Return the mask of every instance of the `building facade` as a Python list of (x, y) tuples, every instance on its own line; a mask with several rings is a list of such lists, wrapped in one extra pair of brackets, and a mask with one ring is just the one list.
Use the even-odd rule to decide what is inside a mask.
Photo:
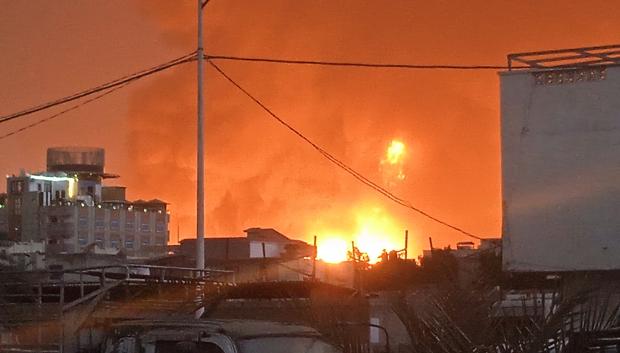
[(165, 254), (169, 235), (168, 228), (169, 216), (166, 203), (158, 199), (129, 201), (125, 197), (125, 188), (117, 186), (108, 187), (102, 185), (103, 180), (118, 177), (104, 172), (104, 150), (97, 148), (49, 148), (47, 158), (47, 171), (40, 173), (25, 173), (7, 178), (7, 194), (4, 209), (6, 213), (7, 233), (8, 240), (18, 242), (46, 242), (46, 251), (52, 253), (73, 253), (82, 252), (94, 246), (114, 252), (122, 249), (128, 256), (156, 256)]
[(8, 238), (8, 222), (7, 201), (7, 194), (5, 193), (0, 193), (0, 240), (7, 240)]
[(503, 256), (504, 270), (516, 272), (549, 272), (620, 270), (620, 219), (617, 214), (620, 203), (620, 127), (618, 90), (620, 86), (620, 68), (614, 60), (605, 60), (615, 49), (602, 47), (559, 50), (534, 53), (510, 54), (508, 60), (530, 68), (500, 72), (501, 102), (501, 137), (503, 214), (502, 218)]

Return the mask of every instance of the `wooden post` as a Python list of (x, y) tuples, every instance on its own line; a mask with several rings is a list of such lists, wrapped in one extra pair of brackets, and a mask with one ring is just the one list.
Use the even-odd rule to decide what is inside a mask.
[(433, 246), (432, 237), (429, 237), (429, 242), (430, 248), (431, 254), (433, 250)]
[(263, 242), (261, 243), (262, 249), (262, 259), (263, 257), (261, 268), (261, 279), (264, 283), (266, 281), (267, 277), (267, 271), (266, 256), (266, 252), (265, 243)]
[(408, 230), (405, 230), (405, 238), (404, 255), (404, 259), (407, 260), (408, 258)]
[(315, 280), (316, 278), (316, 267), (317, 247), (317, 237), (318, 236), (314, 235), (313, 248), (312, 267), (312, 280)]
[(358, 260), (356, 254), (354, 241), (351, 241), (352, 251), (352, 255), (353, 277), (353, 287), (358, 293), (361, 291), (360, 276), (360, 275), (357, 262)]

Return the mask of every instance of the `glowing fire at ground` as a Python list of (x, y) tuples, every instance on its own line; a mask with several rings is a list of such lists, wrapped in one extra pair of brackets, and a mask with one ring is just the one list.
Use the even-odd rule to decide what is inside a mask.
[(319, 238), (320, 240), (317, 247), (317, 258), (330, 263), (338, 263), (347, 260), (347, 252), (349, 249), (349, 245), (346, 240), (338, 236), (331, 236), (327, 235), (329, 236)]
[(317, 253), (317, 257), (325, 262), (336, 263), (347, 260), (347, 252), (351, 250), (351, 241), (354, 241), (356, 246), (359, 250), (368, 254), (371, 263), (377, 262), (383, 250), (400, 250), (404, 247), (403, 240), (403, 228), (396, 225), (393, 219), (382, 210), (376, 207), (368, 207), (359, 209), (354, 212), (355, 222), (355, 229), (348, 231), (339, 231), (331, 230), (317, 231), (314, 233), (318, 236)]

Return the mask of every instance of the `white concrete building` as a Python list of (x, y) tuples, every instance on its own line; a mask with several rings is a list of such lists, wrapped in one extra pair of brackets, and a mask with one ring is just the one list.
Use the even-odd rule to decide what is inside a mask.
[(501, 97), (502, 176), (503, 209), (503, 264), (505, 270), (522, 272), (537, 271), (607, 270), (620, 269), (620, 68), (620, 46), (608, 46), (536, 53), (513, 54), (509, 56), (509, 63), (530, 67), (500, 73)]

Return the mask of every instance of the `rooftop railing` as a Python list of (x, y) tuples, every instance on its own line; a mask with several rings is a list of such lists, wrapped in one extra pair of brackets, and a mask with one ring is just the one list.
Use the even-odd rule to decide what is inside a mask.
[(567, 49), (541, 51), (535, 52), (512, 53), (507, 56), (507, 62), (509, 71), (516, 69), (545, 69), (568, 68), (579, 68), (603, 65), (616, 65), (620, 64), (620, 45), (612, 45)]

